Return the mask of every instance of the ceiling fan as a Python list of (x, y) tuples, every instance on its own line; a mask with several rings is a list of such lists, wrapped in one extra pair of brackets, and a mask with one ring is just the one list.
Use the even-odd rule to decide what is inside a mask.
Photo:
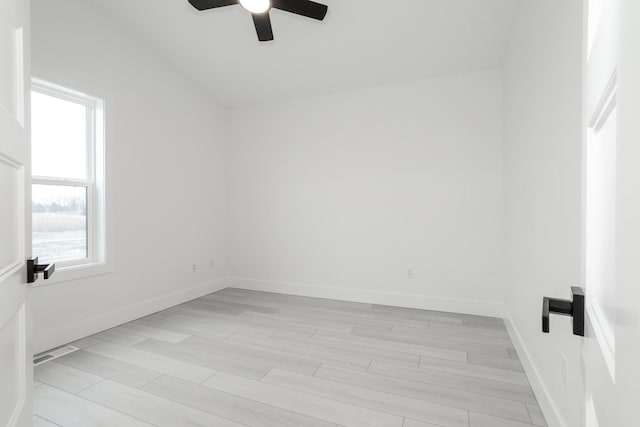
[(188, 0), (191, 5), (200, 11), (239, 4), (252, 15), (259, 41), (263, 42), (274, 40), (269, 13), (271, 7), (310, 18), (322, 21), (325, 17), (328, 10), (328, 6), (308, 0)]

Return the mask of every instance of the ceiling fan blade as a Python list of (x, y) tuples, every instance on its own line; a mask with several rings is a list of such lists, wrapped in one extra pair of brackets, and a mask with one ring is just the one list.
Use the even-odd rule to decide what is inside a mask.
[(216, 8), (227, 6), (235, 5), (240, 2), (237, 0), (188, 0), (191, 5), (195, 8), (201, 11)]
[(328, 8), (326, 5), (307, 0), (272, 0), (272, 7), (289, 12), (318, 20), (323, 20), (327, 14)]
[(274, 39), (272, 29), (269, 13), (267, 12), (260, 14), (252, 14), (253, 19), (259, 41), (263, 42), (266, 41), (270, 41)]

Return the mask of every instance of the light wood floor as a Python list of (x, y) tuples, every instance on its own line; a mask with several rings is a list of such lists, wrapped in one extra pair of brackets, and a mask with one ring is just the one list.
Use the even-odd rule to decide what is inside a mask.
[(158, 426), (177, 427), (284, 426), (505, 427), (547, 426), (501, 319), (280, 295), (230, 288), (75, 342), (81, 350), (35, 368), (35, 426)]

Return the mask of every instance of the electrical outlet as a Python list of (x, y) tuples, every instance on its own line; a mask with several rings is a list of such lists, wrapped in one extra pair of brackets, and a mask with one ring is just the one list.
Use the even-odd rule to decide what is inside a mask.
[(197, 272), (197, 265), (194, 263), (192, 266), (192, 272)]
[(565, 355), (562, 355), (561, 360), (561, 376), (562, 382), (566, 390), (568, 387), (568, 360)]
[(214, 268), (215, 266), (215, 264), (214, 259), (211, 259), (210, 262), (210, 268)]
[(411, 279), (415, 278), (415, 272), (413, 267), (409, 267), (407, 271), (407, 276), (410, 280)]

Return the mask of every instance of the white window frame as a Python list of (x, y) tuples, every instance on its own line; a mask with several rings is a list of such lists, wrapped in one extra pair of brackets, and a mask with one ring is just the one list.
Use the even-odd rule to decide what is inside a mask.
[(32, 91), (87, 106), (87, 155), (87, 178), (83, 180), (32, 176), (32, 185), (48, 185), (78, 187), (86, 187), (87, 207), (87, 258), (72, 260), (56, 261), (56, 273), (47, 281), (36, 282), (37, 287), (110, 272), (114, 269), (107, 258), (107, 221), (106, 198), (106, 158), (105, 123), (105, 103), (104, 99), (82, 93), (69, 88), (38, 79), (32, 79)]

